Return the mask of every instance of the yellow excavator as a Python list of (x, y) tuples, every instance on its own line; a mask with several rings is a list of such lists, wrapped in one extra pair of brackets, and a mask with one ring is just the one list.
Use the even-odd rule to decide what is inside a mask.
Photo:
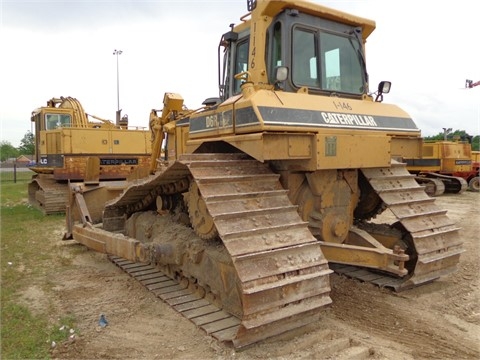
[[(390, 82), (383, 81), (372, 93), (369, 87), (364, 43), (375, 28), (376, 22), (310, 2), (297, 0), (249, 1), (247, 13), (221, 37), (219, 45), (219, 98), (207, 98), (202, 108), (190, 111), (184, 107), (182, 96), (165, 92), (162, 111), (151, 115), (152, 129), (155, 133), (150, 176), (128, 182), (120, 195), (111, 192), (108, 185), (89, 189), (81, 183), (71, 185), (65, 239), (73, 239), (91, 248), (108, 254), (115, 263), (137, 279), (156, 295), (213, 337), (239, 348), (319, 320), (322, 310), (331, 303), (329, 278), (332, 271), (399, 291), (430, 282), (455, 270), (463, 249), (458, 227), (423, 189), (398, 159), (420, 156), (422, 140), (420, 131), (408, 114), (397, 106), (383, 102), (383, 96), (390, 91)], [(386, 210), (393, 214), (394, 222), (384, 223), (374, 218)]]
[(151, 140), (150, 131), (137, 127), (129, 128), (127, 115), (120, 117), (120, 110), (117, 114), (117, 119), (116, 123), (86, 113), (78, 100), (71, 97), (50, 98), (46, 106), (35, 109), (32, 113), (31, 120), (35, 125), (35, 165), (30, 168), (35, 174), (28, 186), (29, 202), (46, 214), (60, 213), (65, 212), (68, 190), (68, 181), (81, 181), (87, 184), (95, 185), (101, 181), (114, 180), (124, 180), (132, 173), (145, 169), (143, 173), (148, 173), (149, 163), (151, 156)]

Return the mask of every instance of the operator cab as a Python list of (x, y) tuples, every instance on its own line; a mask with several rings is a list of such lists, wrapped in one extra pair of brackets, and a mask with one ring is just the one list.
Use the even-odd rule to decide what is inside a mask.
[(45, 117), (46, 130), (52, 130), (63, 127), (71, 127), (71, 115), (67, 114), (61, 114), (47, 113), (46, 112)]
[[(368, 94), (368, 77), (362, 40), (362, 28), (356, 25), (350, 25), (308, 14), (295, 9), (286, 9), (276, 17), (267, 30), (265, 41), (265, 62), (269, 85), (273, 85), (276, 89), (288, 92), (297, 92), (301, 89), (308, 89), (308, 93), (327, 96), (334, 96), (359, 99)], [(220, 99), (224, 100), (241, 92), (240, 88), (245, 79), (236, 79), (235, 75), (245, 72), (257, 64), (248, 64), (255, 59), (255, 50), (250, 50), (250, 27), (239, 26), (240, 31), (236, 32), (231, 24), (231, 31), (223, 35), (219, 48), (224, 46), (223, 73), (219, 70)], [(381, 85), (380, 93), (388, 93), (389, 87)], [(258, 47), (262, 45), (257, 41)]]
[[(31, 121), (36, 124), (36, 131), (47, 130), (54, 130), (60, 128), (72, 127), (72, 116), (64, 110), (61, 110), (57, 112), (46, 111), (42, 108), (43, 109), (38, 109), (33, 112), (32, 113)], [(50, 108), (47, 109), (51, 110)]]

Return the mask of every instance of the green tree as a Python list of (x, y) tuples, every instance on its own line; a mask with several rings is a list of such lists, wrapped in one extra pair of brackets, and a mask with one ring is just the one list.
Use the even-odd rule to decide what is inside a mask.
[(18, 148), (19, 154), (22, 155), (33, 155), (35, 152), (35, 140), (34, 135), (31, 131), (27, 131), (27, 132), (24, 136), (20, 142), (20, 146)]
[(0, 159), (2, 162), (10, 158), (14, 158), (18, 157), (19, 153), (18, 151), (10, 142), (6, 141), (1, 141), (0, 144)]
[(472, 143), (472, 150), (476, 151), (480, 151), (480, 136), (478, 135), (474, 136), (472, 139), (471, 145)]
[[(454, 131), (447, 131), (447, 135), (446, 140), (451, 141), (455, 140), (453, 139), (458, 139), (464, 141), (471, 141), (474, 137), (470, 135), (464, 130), (458, 130), (458, 129)], [(440, 132), (436, 135), (425, 137), (424, 136), (424, 140), (435, 141), (444, 140), (445, 138), (445, 132)]]
[[(465, 130), (456, 130), (454, 131), (447, 132), (447, 140), (451, 141), (455, 139), (458, 139), (463, 141), (467, 141), (471, 143), (473, 151), (480, 151), (480, 135), (473, 136), (468, 134)], [(425, 137), (424, 136), (424, 140), (429, 141), (440, 141), (444, 140), (445, 136), (445, 132), (441, 132), (436, 135)]]

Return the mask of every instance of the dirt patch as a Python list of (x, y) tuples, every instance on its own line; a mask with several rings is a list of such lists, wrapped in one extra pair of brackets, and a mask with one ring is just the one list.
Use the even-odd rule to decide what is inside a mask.
[[(460, 195), (445, 195), (436, 199), (437, 205), (448, 210), (448, 215), (462, 228), (460, 232), (465, 248), (457, 272), (434, 282), (417, 288), (397, 293), (335, 275), (331, 277), (333, 304), (323, 311), (320, 322), (309, 325), (304, 333), (294, 332), (258, 343), (240, 352), (214, 340), (149, 292), (140, 284), (108, 260), (106, 256), (87, 250), (73, 241), (59, 242), (55, 246), (62, 258), (71, 258), (70, 264), (49, 274), (50, 291), (46, 292), (34, 287), (24, 295), (37, 307), (47, 300), (37, 301), (35, 295), (50, 298), (47, 302), (58, 307), (57, 314), (73, 314), (77, 320), (78, 327), (75, 341), (57, 345), (52, 353), (55, 358), (123, 359), (260, 359), (271, 358), (294, 359), (356, 359), (361, 358), (384, 359), (480, 359), (480, 321), (479, 258), (480, 250), (478, 228), (480, 194), (468, 192)], [(109, 324), (104, 329), (97, 324), (101, 313), (105, 314)]]

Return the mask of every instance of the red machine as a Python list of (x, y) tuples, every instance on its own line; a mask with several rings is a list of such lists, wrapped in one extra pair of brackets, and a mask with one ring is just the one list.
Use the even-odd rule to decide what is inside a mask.
[(465, 87), (468, 88), (472, 88), (477, 86), (480, 85), (480, 81), (473, 82), (473, 80), (471, 80), (467, 79), (466, 82)]

